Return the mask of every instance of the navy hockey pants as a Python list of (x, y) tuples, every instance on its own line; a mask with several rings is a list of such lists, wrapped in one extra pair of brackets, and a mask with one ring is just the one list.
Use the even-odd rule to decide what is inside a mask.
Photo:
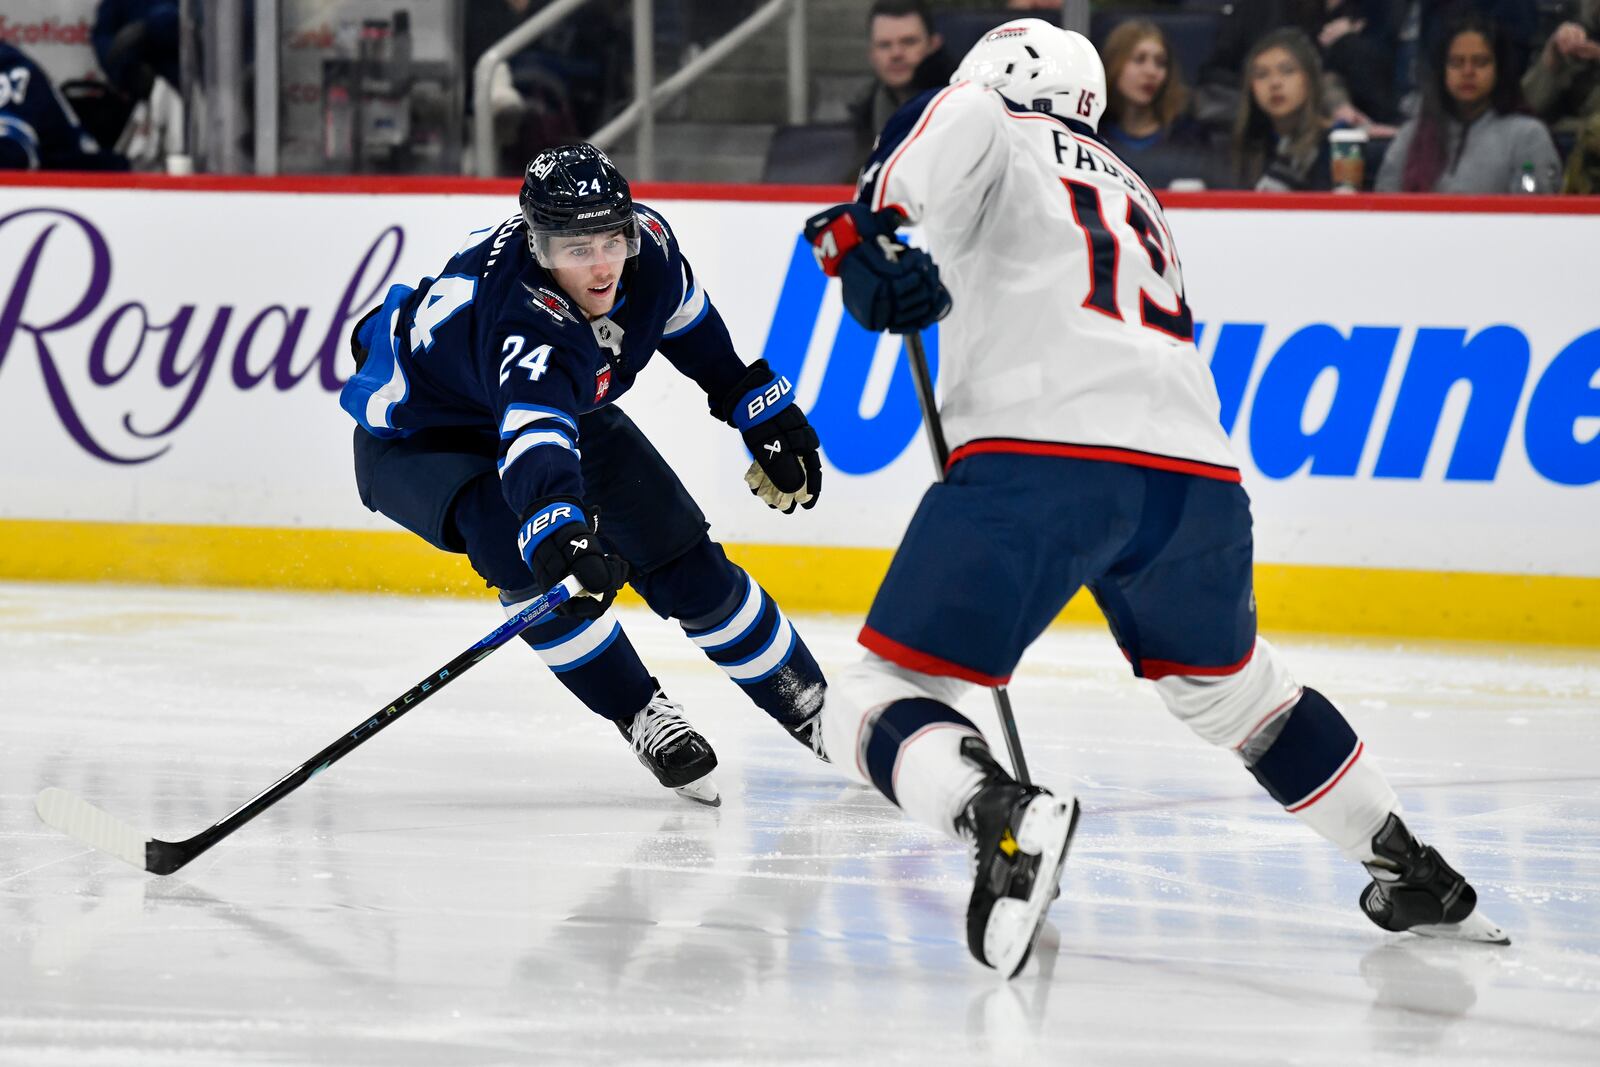
[[(798, 725), (820, 704), (823, 681), (820, 669), (775, 602), (708, 537), (705, 516), (669, 466), (625, 413), (610, 405), (579, 417), (585, 504), (600, 519), (600, 540), (633, 567), (632, 586), (660, 617), (678, 619), (688, 636), (763, 710), (788, 726)], [(519, 519), (504, 500), (496, 468), (498, 437), (493, 431), (438, 429), (383, 441), (358, 428), (354, 443), (357, 484), (363, 503), (446, 552), (465, 553), (479, 575), (510, 605), (542, 593), (516, 547)], [(654, 683), (614, 618), (589, 622), (557, 616), (522, 635), (581, 702), (610, 719), (630, 717), (650, 700)]]
[(1255, 643), (1251, 520), (1247, 495), (1238, 483), (1120, 463), (1026, 454), (978, 454), (954, 464), (946, 481), (927, 490), (877, 594), (859, 640), (866, 648), (903, 667), (991, 686), (1007, 682), (1024, 651), (1044, 630), (1081, 586), (1089, 586), (1137, 677), (1213, 673), (1249, 658)]
[[(520, 522), (502, 496), (495, 464), (499, 441), (495, 432), (450, 428), (421, 431), (405, 438), (379, 439), (357, 428), (354, 447), (357, 485), (363, 503), (446, 552), (464, 553), (487, 584), (514, 599), (540, 594), (515, 542)], [(627, 560), (635, 573), (631, 583), (659, 616), (694, 619), (715, 611), (727, 590), (697, 592), (694, 584), (656, 573), (696, 548), (710, 549), (707, 519), (674, 472), (627, 415), (612, 405), (581, 415), (579, 422), (586, 507), (599, 515), (600, 535), (608, 550)]]

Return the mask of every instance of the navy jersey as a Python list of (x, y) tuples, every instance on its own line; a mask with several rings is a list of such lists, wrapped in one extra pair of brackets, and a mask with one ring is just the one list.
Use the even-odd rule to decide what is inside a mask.
[(102, 151), (96, 141), (79, 123), (75, 113), (57, 91), (44, 70), (15, 47), (0, 40), (0, 169), (126, 170), (128, 161), (116, 153)]
[(437, 278), (425, 278), (416, 286), (392, 285), (381, 308), (364, 322), (357, 342), (368, 352), (356, 375), (342, 388), (341, 404), (369, 433), (387, 438), (433, 427), (481, 427), (498, 431), (500, 480), (506, 500), (515, 513), (525, 517), (540, 499), (553, 496), (583, 497), (578, 417), (622, 396), (658, 350), (705, 391), (714, 406), (746, 373), (720, 317), (694, 275), (661, 214), (636, 203), (641, 248), (619, 280), (617, 300), (610, 314), (590, 322), (532, 257), (522, 216), (473, 232)]

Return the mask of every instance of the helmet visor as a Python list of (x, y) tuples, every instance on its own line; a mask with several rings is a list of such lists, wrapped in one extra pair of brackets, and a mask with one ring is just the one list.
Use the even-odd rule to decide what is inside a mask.
[(533, 231), (531, 244), (537, 261), (546, 269), (583, 267), (599, 263), (620, 262), (639, 254), (640, 238), (637, 224), (631, 220), (622, 226), (612, 224), (603, 228), (587, 231)]

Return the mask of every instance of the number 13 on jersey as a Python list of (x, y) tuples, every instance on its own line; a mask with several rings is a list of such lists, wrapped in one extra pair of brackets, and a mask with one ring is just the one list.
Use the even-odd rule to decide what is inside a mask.
[(1107, 224), (1099, 190), (1093, 185), (1062, 178), (1070, 197), (1074, 219), (1085, 234), (1090, 258), (1090, 289), (1082, 305), (1114, 318), (1150, 328), (1180, 341), (1193, 341), (1193, 318), (1178, 284), (1166, 277), (1170, 257), (1163, 241), (1164, 231), (1132, 197), (1128, 197), (1126, 222), (1136, 236), (1157, 282), (1172, 294), (1176, 307), (1171, 309), (1158, 302), (1143, 285), (1139, 289), (1139, 317), (1136, 321), (1124, 314), (1117, 297), (1118, 272), (1121, 265), (1121, 249), (1118, 237)]

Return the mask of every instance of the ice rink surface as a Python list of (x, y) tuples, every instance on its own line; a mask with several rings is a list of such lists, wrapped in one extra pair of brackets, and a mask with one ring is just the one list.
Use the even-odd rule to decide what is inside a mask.
[[(1235, 759), (1192, 738), (1098, 631), (1053, 631), (1028, 655), (1012, 692), (1035, 776), (1079, 792), (1086, 811), (1039, 962), (1008, 987), (970, 961), (960, 934), (968, 885), (965, 854), (814, 760), (766, 719), (668, 623), (628, 610), (624, 622), (642, 654), (720, 753), (721, 809), (697, 807), (657, 787), (612, 728), (574, 703), (526, 648), (516, 642), (177, 875), (160, 879), (79, 847), (37, 821), (32, 798), (45, 785), (68, 787), (158, 837), (185, 838), (210, 825), (497, 625), (493, 602), (0, 584), (0, 1062), (8, 1065), (852, 1063), (1134, 1064), (1600, 1063), (1600, 662), (1595, 652), (1280, 641), (1298, 677), (1339, 701), (1401, 793), (1412, 824), (1476, 882), (1485, 911), (1513, 937), (1511, 948), (1426, 941), (1377, 931), (1355, 907), (1365, 875), (1269, 801)], [(796, 620), (825, 669), (854, 658), (855, 619)], [(988, 728), (994, 717), (981, 690), (963, 709)]]

